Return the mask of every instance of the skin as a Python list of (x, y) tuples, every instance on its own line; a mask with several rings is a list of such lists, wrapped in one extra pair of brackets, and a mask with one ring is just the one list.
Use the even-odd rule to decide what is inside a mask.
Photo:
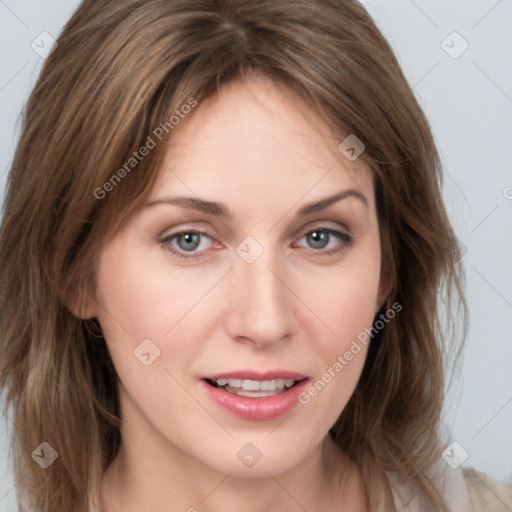
[[(335, 446), (327, 433), (351, 397), (361, 373), (366, 355), (365, 347), (307, 405), (297, 404), (290, 414), (271, 420), (252, 421), (241, 419), (219, 408), (202, 390), (199, 376), (242, 369), (283, 369), (304, 373), (314, 382), (344, 353), (362, 330), (370, 325), (385, 295), (380, 277), (381, 254), (372, 173), (360, 159), (350, 163), (336, 148), (343, 138), (331, 136), (318, 114), (290, 92), (261, 77), (229, 84), (217, 95), (201, 102), (172, 132), (165, 161), (148, 203), (166, 196), (187, 195), (224, 203), (235, 215), (231, 220), (165, 203), (145, 207), (103, 246), (96, 265), (97, 295), (82, 316), (98, 318), (120, 379), (123, 443), (118, 456), (105, 475), (102, 491), (102, 511), (263, 511), (368, 510), (358, 470)], [(365, 194), (367, 205), (353, 196), (300, 219), (296, 213), (302, 206), (350, 188)], [(148, 367), (133, 356), (138, 345), (148, 337), (160, 349), (160, 356)], [(254, 238), (264, 251), (253, 263), (247, 263), (235, 250), (248, 235)], [(236, 453), (249, 441), (258, 448), (262, 458), (251, 469), (242, 464)], [(324, 247), (309, 235), (316, 228), (331, 228), (354, 237), (351, 246), (335, 235), (325, 236)], [(198, 247), (187, 253), (191, 241), (169, 236), (184, 229), (207, 231)], [(183, 254), (200, 254), (190, 260), (172, 255), (170, 247)], [(327, 250), (341, 246), (340, 253), (325, 255)]]

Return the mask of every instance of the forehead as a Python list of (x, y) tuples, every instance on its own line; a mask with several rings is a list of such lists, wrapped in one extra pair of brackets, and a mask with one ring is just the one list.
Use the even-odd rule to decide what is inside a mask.
[(169, 139), (165, 160), (151, 198), (165, 193), (194, 194), (202, 197), (213, 196), (227, 202), (231, 199), (240, 206), (254, 207), (248, 201), (258, 201), (262, 208), (275, 208), (284, 202), (306, 200), (333, 193), (344, 188), (357, 188), (371, 200), (373, 189), (372, 173), (361, 159), (351, 162), (337, 149), (341, 139), (330, 132), (319, 114), (295, 93), (262, 77), (253, 77), (249, 80), (231, 82), (222, 87), (218, 93), (205, 99), (174, 128)]

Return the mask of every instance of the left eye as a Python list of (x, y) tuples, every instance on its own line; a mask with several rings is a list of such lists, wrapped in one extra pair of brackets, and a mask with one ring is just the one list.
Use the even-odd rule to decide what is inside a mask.
[[(346, 245), (350, 242), (351, 238), (350, 236), (336, 230), (329, 228), (318, 228), (309, 231), (302, 236), (301, 240), (304, 238), (310, 243), (312, 244), (312, 248), (319, 249), (325, 249), (327, 244), (332, 238), (333, 236), (344, 241)], [(336, 250), (336, 247), (333, 248)]]
[[(306, 239), (312, 249), (320, 249), (315, 252), (320, 256), (325, 255), (329, 255), (340, 252), (352, 244), (353, 238), (348, 234), (326, 227), (311, 230), (303, 234), (299, 240)], [(172, 234), (162, 239), (161, 241), (169, 251), (178, 257), (185, 258), (194, 258), (199, 257), (204, 250), (197, 250), (201, 245), (201, 236), (211, 239), (207, 232), (194, 230), (187, 230)], [(334, 247), (326, 248), (332, 237), (338, 238), (338, 243)], [(175, 239), (176, 243), (172, 243)]]

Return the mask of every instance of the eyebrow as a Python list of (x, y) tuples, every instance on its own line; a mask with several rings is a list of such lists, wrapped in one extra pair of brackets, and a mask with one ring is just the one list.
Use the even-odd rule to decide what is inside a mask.
[[(187, 209), (192, 209), (211, 215), (231, 219), (235, 217), (228, 207), (221, 203), (202, 199), (194, 197), (179, 196), (175, 197), (169, 196), (153, 200), (144, 206), (149, 207), (160, 204), (166, 204), (177, 205)], [(364, 205), (368, 207), (368, 200), (362, 193), (354, 189), (348, 189), (335, 194), (326, 198), (308, 204), (302, 207), (297, 213), (297, 217), (303, 217), (312, 213), (323, 210), (342, 199), (353, 198), (359, 199)]]

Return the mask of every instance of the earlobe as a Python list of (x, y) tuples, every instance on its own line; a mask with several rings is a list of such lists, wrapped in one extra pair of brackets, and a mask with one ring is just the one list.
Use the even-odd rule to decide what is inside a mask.
[(96, 309), (92, 304), (88, 304), (72, 310), (70, 308), (70, 312), (76, 317), (80, 319), (85, 320), (92, 319), (97, 317)]
[(66, 295), (61, 293), (59, 298), (68, 311), (74, 316), (82, 320), (88, 320), (97, 317), (97, 305), (95, 300), (87, 292), (75, 293)]

